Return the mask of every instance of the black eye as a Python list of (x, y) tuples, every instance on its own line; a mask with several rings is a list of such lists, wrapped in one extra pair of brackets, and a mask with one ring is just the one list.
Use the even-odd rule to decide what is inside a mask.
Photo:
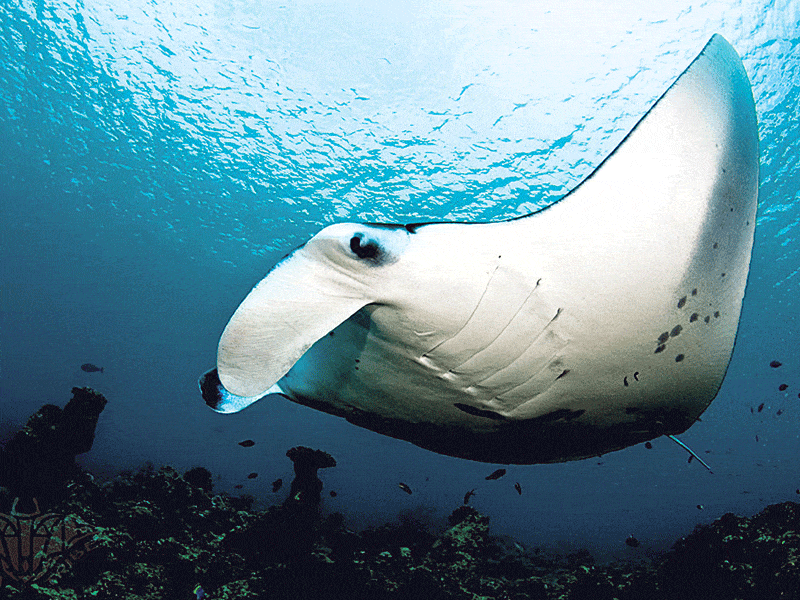
[(377, 257), (379, 253), (379, 248), (373, 241), (362, 245), (362, 238), (357, 236), (353, 236), (350, 241), (350, 247), (353, 253), (357, 255), (360, 258), (365, 259), (363, 258), (373, 259)]

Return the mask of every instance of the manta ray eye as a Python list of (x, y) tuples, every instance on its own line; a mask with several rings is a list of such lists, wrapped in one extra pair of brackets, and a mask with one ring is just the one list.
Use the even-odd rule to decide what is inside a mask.
[(355, 255), (363, 259), (376, 259), (379, 254), (379, 248), (377, 244), (371, 241), (364, 243), (362, 236), (353, 236), (350, 240), (350, 248)]

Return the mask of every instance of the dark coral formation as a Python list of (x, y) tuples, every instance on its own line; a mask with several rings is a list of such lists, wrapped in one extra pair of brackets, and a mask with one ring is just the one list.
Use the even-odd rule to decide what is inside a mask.
[[(32, 510), (32, 498), (36, 499), (43, 510), (63, 496), (67, 482), (80, 474), (74, 457), (91, 449), (98, 419), (107, 402), (104, 396), (89, 388), (76, 388), (71, 389), (73, 396), (63, 409), (51, 404), (46, 404), (30, 418), (24, 428), (11, 439), (0, 452), (0, 485), (6, 488), (10, 499), (19, 498), (20, 510)], [(6, 501), (0, 508), (3, 512), (10, 509)]]
[(296, 446), (287, 451), (286, 455), (293, 463), (295, 477), (291, 484), (290, 493), (287, 503), (295, 503), (300, 507), (315, 509), (320, 503), (323, 485), (317, 474), (318, 469), (336, 467), (336, 461), (331, 455), (321, 450), (317, 450), (302, 446)]
[[(450, 517), (450, 527), (438, 537), (411, 519), (358, 533), (348, 530), (338, 514), (301, 523), (296, 510), (285, 503), (259, 512), (252, 509), (252, 498), (213, 494), (205, 477), (195, 468), (182, 477), (173, 468), (147, 468), (100, 485), (84, 475), (69, 486), (70, 496), (58, 507), (95, 527), (94, 549), (55, 582), (21, 591), (9, 585), (6, 597), (135, 600), (194, 598), (194, 588), (200, 583), (208, 599), (298, 598), (363, 600), (440, 599), (565, 600), (777, 599), (800, 599), (800, 505), (789, 502), (771, 506), (751, 519), (727, 515), (683, 539), (657, 563), (597, 565), (586, 551), (563, 557), (549, 557), (502, 542), (489, 533), (489, 519), (468, 506), (458, 507)], [(298, 526), (309, 530), (298, 537)]]
[(710, 525), (697, 527), (690, 536), (677, 542), (660, 567), (659, 571), (664, 590), (669, 597), (695, 599), (720, 600), (730, 598), (753, 600), (772, 598), (800, 600), (800, 503), (785, 502), (781, 504), (768, 506), (760, 513), (749, 519), (728, 513)]

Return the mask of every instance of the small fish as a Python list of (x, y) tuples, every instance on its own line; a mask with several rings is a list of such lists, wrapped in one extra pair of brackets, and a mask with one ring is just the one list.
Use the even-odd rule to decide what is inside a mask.
[(81, 365), (80, 369), (87, 373), (94, 372), (98, 372), (102, 373), (104, 369), (93, 364), (89, 363), (86, 363)]
[(648, 449), (652, 449), (652, 443), (648, 441), (649, 442), (645, 442), (645, 448)]
[(330, 497), (335, 498), (337, 496), (337, 492), (336, 492), (332, 490), (329, 493)]
[(800, 488), (797, 488), (796, 490), (796, 494), (800, 495)]
[(776, 413), (777, 416), (780, 416), (781, 415), (783, 411), (782, 409), (778, 409), (778, 411)]
[(782, 364), (782, 363), (776, 360), (774, 360), (770, 362), (770, 367), (775, 368), (779, 368)]
[(757, 412), (761, 413), (765, 405), (765, 403), (761, 403), (758, 407), (757, 410)]
[(703, 510), (704, 506), (701, 504), (697, 504), (697, 509), (699, 510)]
[(465, 505), (469, 503), (470, 498), (474, 495), (475, 495), (475, 489), (472, 489), (466, 493), (463, 500), (463, 504)]
[(249, 473), (247, 477), (249, 479), (254, 479), (258, 477), (258, 474), (255, 472), (251, 472), (253, 473)]
[(526, 551), (525, 547), (519, 542), (514, 540), (513, 544), (515, 548), (519, 553), (524, 554)]
[(242, 489), (243, 487), (243, 485), (241, 484), (236, 484), (234, 487), (234, 489)]
[(779, 390), (781, 391), (785, 391), (788, 387), (788, 385), (784, 383), (779, 385)]
[(197, 584), (194, 589), (193, 592), (196, 596), (196, 600), (203, 600), (204, 597), (205, 599), (205, 593), (203, 589), (200, 584)]
[(411, 488), (406, 484), (402, 482), (398, 484), (398, 487), (405, 492), (410, 495), (412, 492)]
[(255, 442), (251, 440), (247, 439), (237, 443), (241, 446), (246, 448), (251, 447), (255, 445)]
[(688, 463), (690, 464), (692, 461), (694, 457), (692, 456), (694, 455), (690, 455), (687, 462)]
[(279, 478), (272, 482), (272, 489), (273, 493), (279, 491), (282, 486), (283, 482), (281, 478)]
[(629, 546), (633, 548), (639, 547), (640, 543), (637, 538), (631, 535), (625, 541), (625, 543)]
[(757, 434), (755, 436), (755, 441), (758, 442), (759, 442), (759, 438)]
[(484, 478), (487, 480), (496, 480), (500, 478), (506, 474), (506, 469), (500, 468), (493, 472), (489, 475)]
[(515, 482), (514, 487), (518, 494), (521, 495), (522, 495), (522, 490), (521, 486), (519, 482)]

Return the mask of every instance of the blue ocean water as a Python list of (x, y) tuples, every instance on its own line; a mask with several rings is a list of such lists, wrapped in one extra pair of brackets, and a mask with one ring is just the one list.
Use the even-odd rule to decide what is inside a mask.
[[(633, 0), (600, 6), (590, 2), (407, 3), (391, 8), (368, 2), (216, 2), (6, 0), (0, 7), (0, 204), (2, 212), (0, 358), (0, 433), (8, 435), (44, 402), (65, 403), (73, 385), (91, 385), (109, 397), (92, 451), (81, 458), (83, 465), (104, 477), (149, 461), (184, 469), (201, 464), (215, 473), (217, 489), (250, 493), (266, 504), (282, 501), (286, 490), (272, 493), (271, 480), (292, 477), (285, 450), (300, 443), (333, 453), (339, 465), (322, 473), (326, 488), (338, 491), (324, 509), (341, 511), (355, 528), (411, 514), (438, 527), (472, 487), (478, 490), (470, 503), (490, 517), (494, 532), (557, 551), (587, 547), (600, 556), (647, 554), (727, 512), (751, 514), (771, 503), (800, 498), (800, 306), (800, 192), (800, 125), (800, 3), (795, 1), (644, 5)], [(718, 398), (682, 439), (713, 465), (712, 476), (666, 438), (587, 461), (511, 468), (499, 481), (484, 481), (492, 466), (440, 456), (289, 402), (257, 404), (243, 413), (225, 416), (212, 413), (199, 398), (195, 379), (214, 364), (218, 335), (242, 298), (276, 261), (327, 224), (343, 221), (403, 222), (502, 219), (524, 214), (557, 200), (591, 172), (717, 31), (738, 49), (753, 84), (761, 136), (761, 192), (752, 265), (734, 356)], [(104, 366), (103, 374), (80, 371), (86, 361)], [(643, 543), (637, 550), (623, 544), (631, 533)], [(409, 496), (397, 488), (401, 480), (415, 491)], [(236, 443), (249, 437), (257, 445), (245, 449)]]

